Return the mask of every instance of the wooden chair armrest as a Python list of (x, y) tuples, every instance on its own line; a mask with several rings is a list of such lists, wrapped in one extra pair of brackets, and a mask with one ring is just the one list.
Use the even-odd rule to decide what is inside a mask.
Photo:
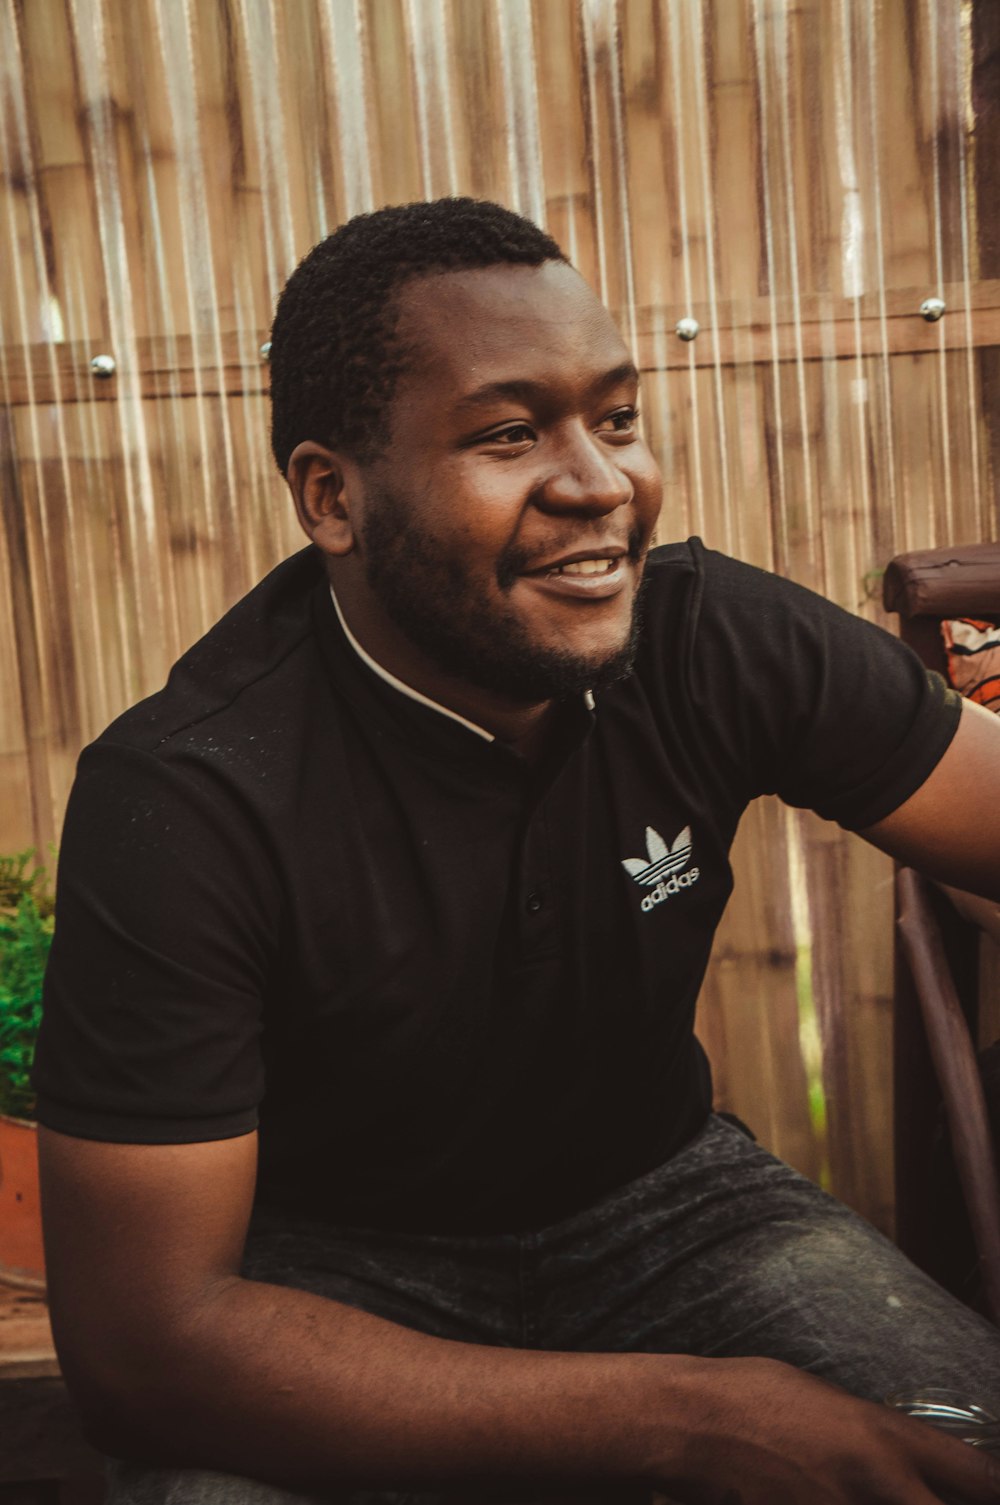
[(925, 881), (914, 869), (900, 867), (896, 877), (899, 902), (898, 924), (903, 951), (914, 980), (933, 1062), (944, 1100), (957, 1171), (967, 1200), (974, 1239), (980, 1256), (987, 1305), (994, 1322), (1000, 1325), (1000, 1186), (983, 1090), (974, 1048), (947, 963), (938, 925), (929, 900)]
[(907, 553), (895, 557), (886, 568), (883, 584), (883, 599), (887, 610), (900, 613), (902, 618), (987, 616), (1000, 611), (1000, 542), (988, 542)]
[(948, 898), (962, 918), (976, 926), (1000, 945), (1000, 905), (995, 902), (942, 883), (935, 884)]

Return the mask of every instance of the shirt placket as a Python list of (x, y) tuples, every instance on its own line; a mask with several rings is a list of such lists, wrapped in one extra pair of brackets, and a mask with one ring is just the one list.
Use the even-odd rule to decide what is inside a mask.
[(550, 956), (558, 947), (557, 893), (546, 802), (542, 800), (535, 806), (527, 823), (520, 852), (517, 895), (519, 956), (522, 963)]

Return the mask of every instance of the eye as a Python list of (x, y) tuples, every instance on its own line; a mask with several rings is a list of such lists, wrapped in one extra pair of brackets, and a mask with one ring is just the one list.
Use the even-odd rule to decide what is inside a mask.
[(536, 436), (534, 431), (527, 423), (514, 423), (483, 436), (481, 442), (487, 444), (495, 444), (503, 446), (514, 446), (532, 442)]
[(639, 411), (636, 407), (629, 405), (616, 410), (607, 416), (598, 426), (599, 432), (631, 436), (634, 432), (639, 415)]

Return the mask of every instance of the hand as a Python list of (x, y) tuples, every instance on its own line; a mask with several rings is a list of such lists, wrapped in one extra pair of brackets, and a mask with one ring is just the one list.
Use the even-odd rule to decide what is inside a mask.
[(776, 1361), (761, 1359), (711, 1361), (713, 1369), (689, 1435), (679, 1474), (669, 1464), (654, 1480), (676, 1505), (942, 1505), (996, 1505), (1000, 1500), (1000, 1461), (887, 1407), (854, 1398), (837, 1387)]

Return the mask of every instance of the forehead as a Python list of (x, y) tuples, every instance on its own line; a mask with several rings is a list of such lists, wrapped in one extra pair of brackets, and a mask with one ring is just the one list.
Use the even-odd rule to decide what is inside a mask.
[(585, 383), (628, 360), (630, 354), (610, 314), (577, 272), (564, 263), (547, 262), (538, 267), (504, 265), (425, 276), (405, 285), (400, 292), (398, 333), (415, 354), (396, 394), (403, 399), (433, 390), (437, 400), (458, 398), (487, 382), (529, 380), (549, 385)]

